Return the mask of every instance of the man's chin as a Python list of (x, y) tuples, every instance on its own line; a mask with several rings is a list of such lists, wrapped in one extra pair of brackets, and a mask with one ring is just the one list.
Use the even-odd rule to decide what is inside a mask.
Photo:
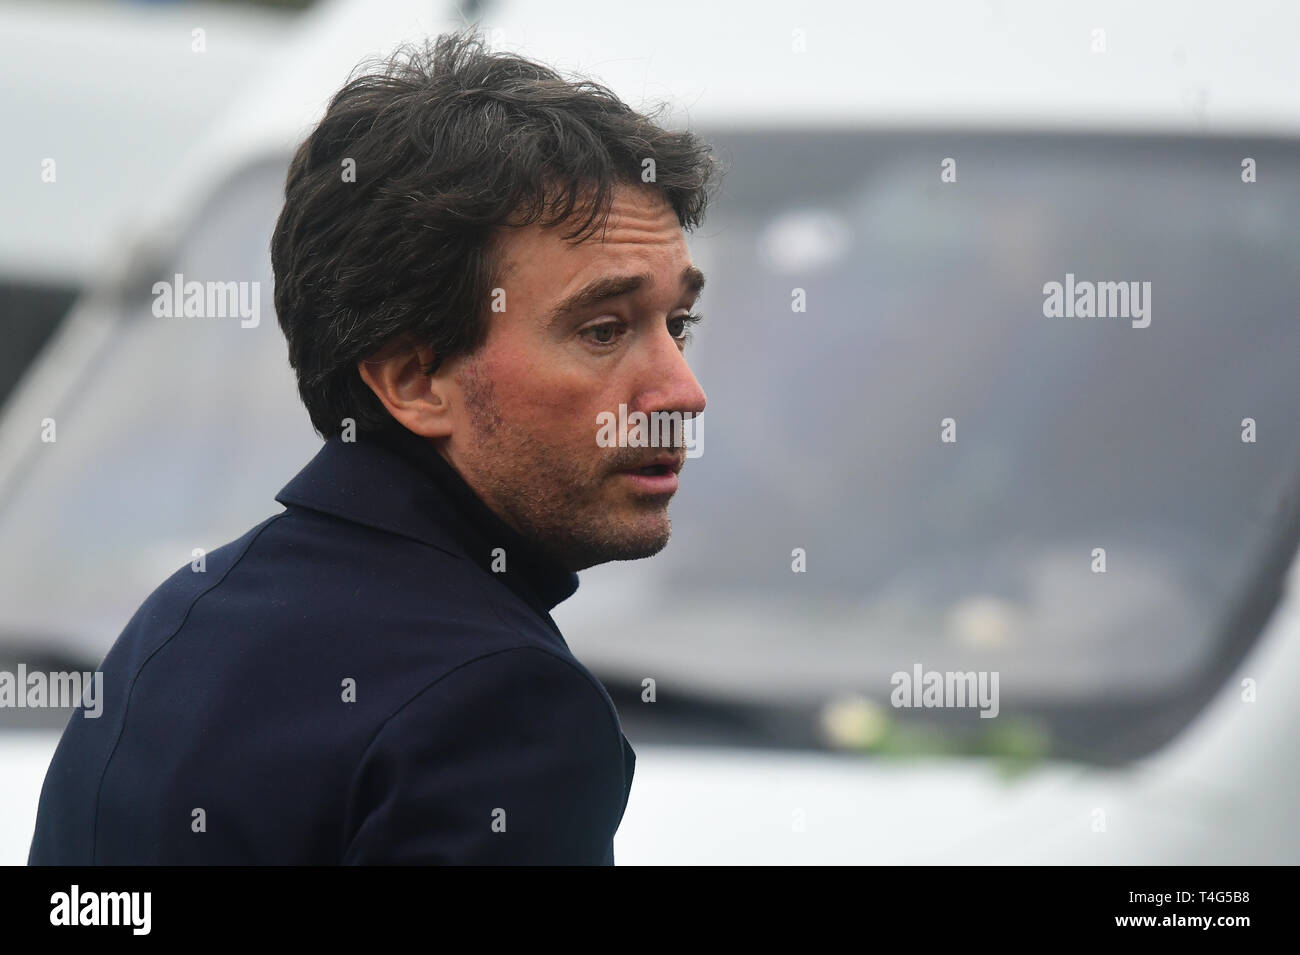
[(660, 521), (656, 521), (652, 526), (624, 527), (585, 541), (570, 557), (570, 569), (577, 571), (608, 562), (638, 560), (656, 555), (665, 548), (670, 538), (671, 524), (665, 513)]

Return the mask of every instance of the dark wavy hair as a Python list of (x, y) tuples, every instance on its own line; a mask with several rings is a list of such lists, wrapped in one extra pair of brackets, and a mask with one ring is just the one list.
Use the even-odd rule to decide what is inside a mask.
[(443, 360), (475, 351), (486, 339), (491, 289), (499, 285), (494, 240), (503, 225), (576, 223), (564, 239), (584, 239), (604, 228), (617, 185), (642, 183), (643, 160), (654, 159), (656, 186), (687, 231), (699, 226), (721, 167), (712, 149), (689, 131), (669, 131), (625, 105), (609, 89), (588, 80), (567, 80), (546, 66), (512, 54), (489, 52), (481, 35), (469, 29), (403, 48), (368, 72), (365, 63), (332, 99), (322, 120), (297, 150), (286, 177), (285, 202), (271, 239), (275, 306), (302, 397), (317, 433), (337, 435), (344, 418), (353, 418), (359, 430), (386, 431), (397, 424), (357, 372), (357, 363), (403, 332), (433, 348), (432, 375)]

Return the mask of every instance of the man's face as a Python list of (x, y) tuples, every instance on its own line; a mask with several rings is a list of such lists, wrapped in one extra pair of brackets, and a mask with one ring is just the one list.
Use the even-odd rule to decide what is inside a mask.
[[(602, 413), (664, 412), (683, 416), (703, 412), (706, 399), (683, 354), (689, 315), (703, 280), (690, 261), (682, 230), (669, 204), (651, 188), (625, 186), (616, 191), (607, 231), (577, 244), (559, 238), (564, 229), (543, 230), (537, 225), (506, 230), (499, 247), (503, 269), (504, 311), (490, 312), (488, 338), (479, 351), (449, 363), (452, 432), (438, 448), (487, 504), (516, 529), (548, 550), (571, 571), (608, 561), (644, 558), (662, 550), (670, 536), (668, 505), (677, 485), (673, 473), (685, 460), (679, 432), (676, 447), (601, 446), (598, 421)], [(639, 287), (594, 299), (592, 284), (640, 278)], [(627, 472), (658, 459), (670, 459), (674, 465), (659, 477), (639, 477)], [(560, 309), (585, 290), (587, 300), (573, 308)]]

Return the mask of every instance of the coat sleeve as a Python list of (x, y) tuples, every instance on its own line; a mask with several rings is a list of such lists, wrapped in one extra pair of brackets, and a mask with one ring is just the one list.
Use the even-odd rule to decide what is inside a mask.
[(606, 698), (587, 672), (543, 648), (521, 647), (488, 654), (460, 666), (433, 683), (387, 720), (363, 754), (349, 793), (343, 864), (613, 864), (612, 841), (626, 802), (621, 730)]

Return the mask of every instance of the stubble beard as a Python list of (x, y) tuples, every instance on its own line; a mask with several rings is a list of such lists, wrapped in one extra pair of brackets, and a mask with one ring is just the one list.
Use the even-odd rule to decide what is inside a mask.
[[(462, 474), (480, 496), (503, 520), (560, 565), (574, 572), (611, 561), (641, 559), (659, 553), (667, 545), (672, 528), (664, 499), (611, 495), (612, 484), (621, 480), (608, 470), (612, 461), (603, 461), (595, 473), (583, 465), (580, 455), (567, 455), (537, 441), (533, 435), (519, 430), (499, 413), (491, 382), (471, 363), (458, 378), (474, 432), (462, 453), (469, 474)], [(617, 509), (609, 505), (606, 496), (620, 498)], [(595, 425), (593, 421), (592, 442), (595, 447)]]

